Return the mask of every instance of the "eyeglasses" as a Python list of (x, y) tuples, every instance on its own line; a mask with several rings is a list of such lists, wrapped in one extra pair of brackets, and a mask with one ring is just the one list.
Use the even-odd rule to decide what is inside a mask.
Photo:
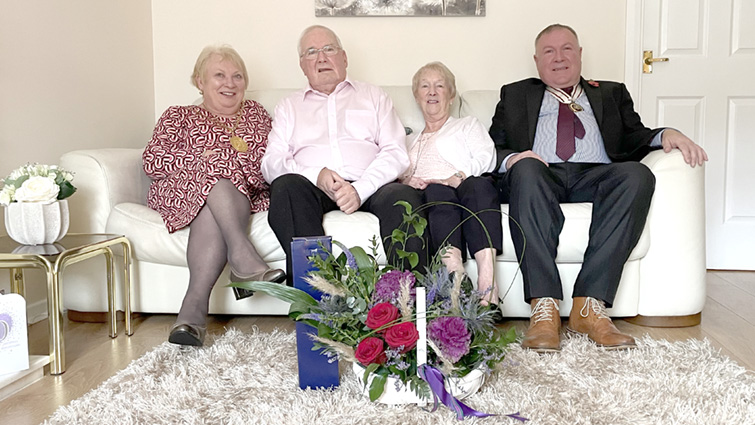
[(325, 56), (333, 56), (337, 54), (341, 49), (340, 47), (332, 45), (326, 45), (319, 49), (311, 48), (304, 51), (299, 57), (308, 60), (313, 60), (317, 58), (321, 51)]

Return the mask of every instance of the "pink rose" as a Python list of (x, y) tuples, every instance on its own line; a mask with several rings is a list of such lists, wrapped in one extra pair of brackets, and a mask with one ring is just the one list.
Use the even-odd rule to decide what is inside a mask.
[(359, 342), (355, 353), (355, 357), (362, 365), (367, 366), (373, 363), (382, 364), (386, 362), (387, 358), (384, 349), (384, 342), (380, 339), (376, 337), (368, 337)]
[[(371, 329), (376, 330), (395, 321), (398, 317), (399, 313), (398, 309), (390, 303), (379, 303), (369, 310), (365, 324)], [(383, 328), (380, 332), (386, 332)]]
[(403, 322), (390, 327), (385, 334), (385, 340), (391, 348), (397, 348), (403, 346), (401, 353), (405, 353), (414, 348), (419, 336), (415, 324), (411, 322)]

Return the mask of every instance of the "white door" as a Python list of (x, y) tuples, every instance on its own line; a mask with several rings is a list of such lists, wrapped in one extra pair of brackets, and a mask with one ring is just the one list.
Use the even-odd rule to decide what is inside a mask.
[[(709, 156), (706, 171), (707, 266), (711, 269), (755, 270), (755, 23), (755, 0), (628, 0), (627, 39), (627, 76), (636, 101), (635, 107), (643, 118), (643, 122), (650, 127), (664, 126), (677, 128), (705, 148)], [(668, 62), (654, 62), (652, 73), (641, 73), (642, 50), (652, 50), (655, 57), (668, 58)]]

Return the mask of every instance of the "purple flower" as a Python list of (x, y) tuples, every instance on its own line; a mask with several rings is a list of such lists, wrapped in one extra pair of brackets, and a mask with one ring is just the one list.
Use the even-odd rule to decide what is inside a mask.
[(454, 363), (469, 352), (471, 336), (462, 317), (439, 317), (431, 321), (427, 327), (427, 337), (436, 344), (444, 356)]
[(399, 295), (402, 281), (407, 280), (410, 282), (410, 292), (413, 297), (415, 293), (414, 287), (416, 280), (412, 272), (408, 271), (391, 270), (381, 276), (375, 285), (375, 292), (373, 298), (373, 302), (377, 303), (384, 302), (395, 302)]
[(358, 266), (355, 257), (347, 247), (341, 243), (337, 241), (333, 241), (333, 243), (340, 247), (345, 255), (347, 260), (347, 266), (354, 270), (358, 270)]

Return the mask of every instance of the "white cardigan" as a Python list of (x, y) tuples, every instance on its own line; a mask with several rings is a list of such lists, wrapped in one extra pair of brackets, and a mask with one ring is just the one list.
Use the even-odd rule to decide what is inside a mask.
[[(468, 116), (461, 118), (450, 117), (436, 133), (436, 146), (442, 158), (454, 166), (457, 170), (462, 172), (467, 176), (479, 176), (486, 172), (493, 171), (496, 161), (496, 153), (494, 143), (483, 125), (474, 116)], [(408, 151), (420, 139), (421, 132), (409, 138)]]

